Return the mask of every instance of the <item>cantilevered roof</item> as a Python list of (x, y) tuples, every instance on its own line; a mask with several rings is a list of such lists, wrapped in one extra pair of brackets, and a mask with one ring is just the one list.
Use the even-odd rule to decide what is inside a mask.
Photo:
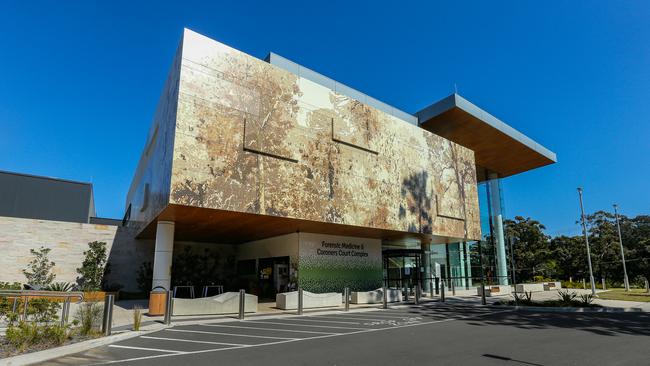
[(474, 151), (477, 166), (499, 173), (500, 178), (520, 173), (557, 162), (556, 154), (531, 139), (457, 94), (453, 94), (417, 112), (420, 127), (457, 143)]

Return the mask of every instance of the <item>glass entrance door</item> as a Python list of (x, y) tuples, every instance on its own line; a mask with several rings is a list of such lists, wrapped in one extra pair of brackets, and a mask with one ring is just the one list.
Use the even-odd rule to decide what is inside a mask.
[(423, 269), (420, 262), (422, 251), (418, 249), (393, 249), (393, 250), (383, 250), (384, 270), (384, 285), (389, 288), (401, 289), (409, 296), (413, 296), (416, 286), (421, 286), (421, 273)]

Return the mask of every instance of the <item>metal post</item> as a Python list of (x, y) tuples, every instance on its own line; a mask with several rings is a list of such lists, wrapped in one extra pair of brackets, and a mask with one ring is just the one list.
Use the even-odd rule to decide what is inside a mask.
[(588, 235), (585, 220), (585, 218), (582, 195), (583, 191), (581, 187), (577, 188), (579, 194), (579, 198), (581, 211), (581, 218), (585, 240), (587, 251), (588, 264), (590, 276), (591, 291), (593, 296), (596, 296), (595, 280), (593, 274), (591, 258), (590, 253), (590, 248), (588, 239)]
[(418, 283), (415, 288), (415, 294), (414, 303), (415, 305), (419, 305), (420, 297), (420, 287)]
[(440, 279), (441, 278), (437, 277), (435, 279), (435, 293), (437, 296), (440, 292), (439, 290), (440, 288)]
[(303, 290), (302, 288), (298, 288), (298, 315), (303, 315)]
[(601, 278), (602, 285), (602, 289), (605, 290), (606, 290), (606, 282), (604, 277)]
[(582, 280), (583, 289), (586, 289), (586, 282), (584, 278)]
[(239, 320), (243, 320), (245, 316), (245, 291), (244, 289), (240, 289), (239, 292), (239, 314), (238, 318)]
[(174, 291), (169, 290), (171, 291), (167, 291), (166, 302), (165, 312), (164, 319), (164, 324), (166, 325), (170, 325), (173, 311), (173, 299)]
[(629, 291), (630, 289), (628, 276), (626, 268), (626, 264), (623, 245), (621, 232), (618, 214), (617, 211), (618, 206), (619, 205), (615, 204), (613, 205), (614, 209), (617, 228), (619, 239), (621, 258), (623, 267), (624, 277), (624, 283), (625, 291)]
[(102, 331), (105, 336), (111, 335), (112, 329), (113, 306), (114, 304), (114, 295), (110, 294), (105, 296), (103, 316)]
[(510, 251), (511, 263), (511, 268), (512, 282), (514, 287), (516, 288), (516, 281), (515, 264), (514, 260), (513, 241), (512, 236), (509, 236), (509, 243)]
[(433, 282), (430, 278), (429, 283), (430, 281), (430, 297), (433, 298), (434, 296), (434, 287)]
[(456, 295), (455, 290), (455, 280), (453, 277), (450, 282), (451, 282), (452, 296), (455, 296)]
[(445, 280), (442, 280), (442, 285), (440, 286), (441, 292), (440, 291), (441, 297), (441, 302), (445, 302), (445, 289), (446, 285)]
[(404, 286), (404, 301), (408, 301), (409, 300), (409, 296), (408, 291), (409, 290), (407, 286)]
[(345, 287), (344, 292), (344, 297), (345, 311), (349, 311), (350, 301), (350, 292), (348, 287)]
[(387, 287), (385, 285), (382, 290), (383, 294), (383, 304), (382, 308), (385, 309), (389, 308), (388, 307), (387, 291)]
[(63, 327), (67, 324), (69, 312), (70, 302), (70, 298), (66, 298), (63, 303), (61, 317), (60, 326)]
[(645, 281), (645, 291), (646, 293), (650, 293), (650, 285), (648, 280), (646, 278)]
[(18, 302), (18, 298), (20, 297), (16, 296), (13, 300), (12, 313), (16, 313)]
[(480, 268), (481, 282), (480, 284), (482, 289), (481, 294), (481, 299), (482, 305), (486, 305), (485, 284), (485, 277), (484, 272), (483, 259), (481, 245), (481, 241), (477, 241), (477, 247), (479, 254), (479, 262)]
[(23, 312), (23, 320), (26, 321), (27, 321), (27, 312), (29, 299), (28, 296), (26, 296), (24, 297)]

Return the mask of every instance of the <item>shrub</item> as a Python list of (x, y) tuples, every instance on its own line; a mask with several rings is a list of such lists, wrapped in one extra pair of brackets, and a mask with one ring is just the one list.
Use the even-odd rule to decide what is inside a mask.
[(589, 293), (590, 294), (581, 294), (579, 297), (581, 306), (590, 306), (594, 299), (594, 298), (593, 294)]
[(87, 336), (91, 335), (95, 335), (99, 333), (102, 316), (103, 309), (101, 305), (95, 302), (86, 302), (81, 305), (76, 312), (74, 317), (77, 322), (80, 326), (79, 331), (81, 335)]
[(74, 288), (74, 284), (65, 282), (55, 282), (45, 287), (44, 289), (50, 291), (69, 292), (73, 290)]
[(133, 330), (135, 331), (139, 331), (140, 329), (142, 318), (142, 308), (139, 306), (135, 306), (133, 310)]
[(37, 250), (30, 249), (30, 252), (34, 257), (27, 267), (22, 271), (30, 285), (42, 286), (46, 286), (52, 283), (56, 276), (54, 273), (50, 273), (55, 264), (55, 262), (49, 260), (48, 256), (51, 250), (52, 249), (42, 247)]
[(107, 263), (107, 252), (106, 243), (94, 241), (89, 243), (88, 242), (89, 250), (84, 251), (84, 259), (82, 263), (82, 267), (76, 269), (80, 276), (77, 279), (79, 286), (86, 291), (96, 291), (101, 289), (104, 276), (110, 272), (110, 267)]
[(10, 283), (8, 282), (1, 282), (0, 280), (0, 290), (20, 290), (22, 287), (21, 283), (17, 282)]
[(21, 352), (31, 346), (37, 345), (58, 346), (63, 344), (67, 340), (71, 338), (71, 333), (68, 326), (62, 327), (59, 325), (50, 325), (48, 324), (40, 325), (34, 322), (30, 323), (22, 321), (17, 324), (10, 323), (7, 328), (5, 337), (7, 343), (13, 347), (16, 351)]
[(571, 306), (573, 302), (576, 297), (576, 293), (568, 290), (558, 290), (558, 294), (560, 298), (561, 303), (566, 305), (567, 306)]
[(151, 286), (153, 278), (153, 268), (152, 263), (147, 261), (142, 263), (137, 272), (136, 280), (139, 288), (143, 293), (147, 293), (151, 290)]

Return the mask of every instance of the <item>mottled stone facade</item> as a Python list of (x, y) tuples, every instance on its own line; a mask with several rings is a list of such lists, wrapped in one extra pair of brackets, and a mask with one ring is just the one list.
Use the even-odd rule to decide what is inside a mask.
[(454, 143), (334, 91), (190, 31), (186, 31), (183, 42), (171, 188), (170, 203), (210, 208), (444, 236), (475, 239), (480, 237), (476, 176), (473, 152)]

